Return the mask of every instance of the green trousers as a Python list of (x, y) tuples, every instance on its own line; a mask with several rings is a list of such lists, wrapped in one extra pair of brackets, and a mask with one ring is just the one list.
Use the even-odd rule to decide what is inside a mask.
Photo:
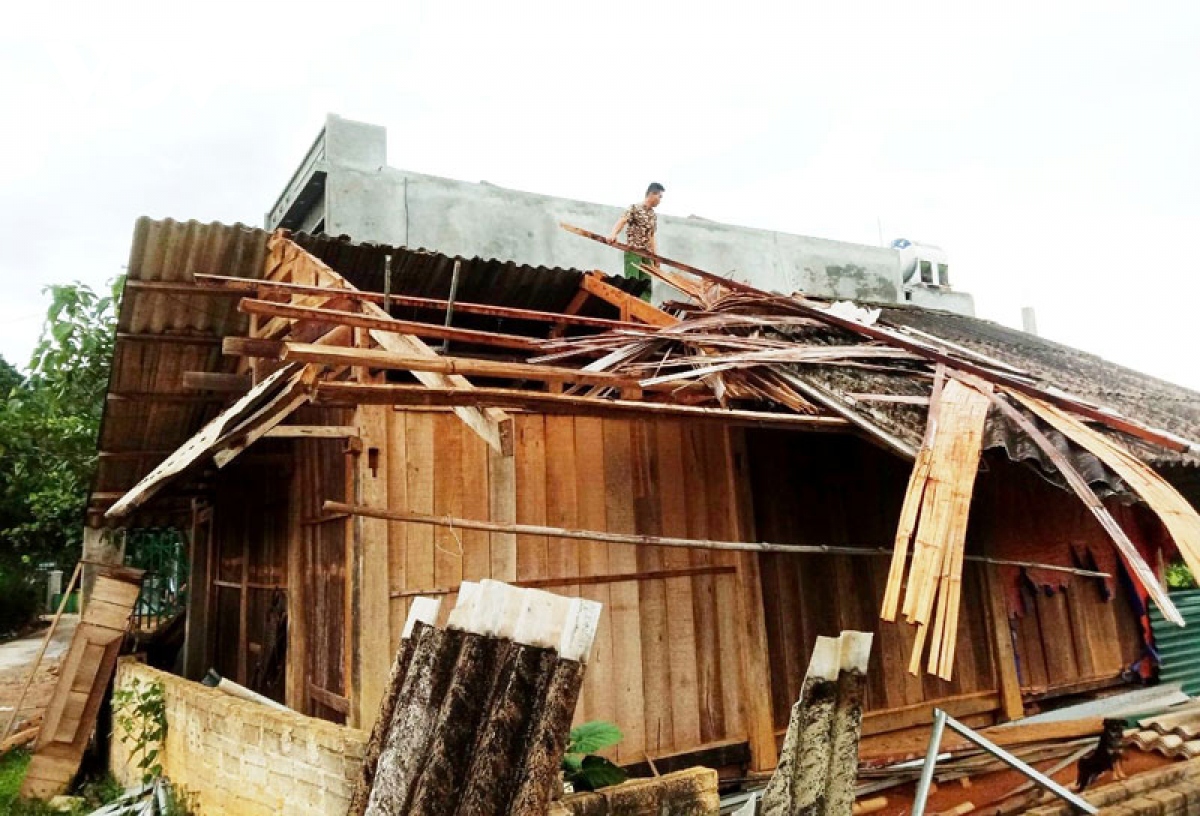
[[(637, 280), (644, 280), (650, 282), (652, 277), (639, 267), (650, 262), (641, 256), (634, 253), (626, 252), (624, 255), (624, 273), (625, 277)], [(648, 287), (641, 297), (645, 301), (649, 302), (651, 298), (650, 290)]]

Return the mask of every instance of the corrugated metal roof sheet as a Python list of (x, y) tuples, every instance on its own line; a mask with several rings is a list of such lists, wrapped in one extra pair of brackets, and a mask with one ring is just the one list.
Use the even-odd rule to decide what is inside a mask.
[(1200, 636), (1197, 632), (1200, 628), (1200, 589), (1183, 591), (1171, 591), (1170, 596), (1184, 618), (1186, 625), (1182, 628), (1165, 621), (1157, 607), (1150, 607), (1150, 619), (1156, 646), (1161, 658), (1160, 679), (1164, 682), (1180, 682), (1184, 692), (1190, 695), (1200, 695)]

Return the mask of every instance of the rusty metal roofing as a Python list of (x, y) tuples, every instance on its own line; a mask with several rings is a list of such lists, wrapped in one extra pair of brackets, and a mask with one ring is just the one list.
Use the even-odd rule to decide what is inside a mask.
[[(1093, 354), (983, 319), (910, 306), (882, 306), (882, 317), (889, 324), (915, 329), (963, 346), (1029, 372), (1049, 385), (1115, 410), (1144, 424), (1164, 429), (1187, 439), (1200, 440), (1200, 393), (1111, 362)], [(1157, 466), (1198, 466), (1200, 459), (1124, 439), (1141, 457)]]

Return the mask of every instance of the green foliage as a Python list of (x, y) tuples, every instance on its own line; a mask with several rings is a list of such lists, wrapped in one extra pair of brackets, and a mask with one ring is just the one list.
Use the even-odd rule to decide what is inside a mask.
[(577, 791), (591, 791), (623, 782), (628, 778), (625, 771), (605, 758), (594, 753), (617, 744), (623, 739), (623, 734), (618, 726), (611, 722), (591, 721), (582, 724), (571, 730), (568, 744), (562, 765), (565, 779)]
[(6, 363), (0, 367), (0, 567), (27, 572), (38, 564), (49, 562), (67, 569), (78, 556), (86, 497), (95, 467), (96, 438), (103, 409), (115, 337), (115, 299), (123, 282), (119, 278), (106, 293), (97, 293), (83, 283), (47, 287), (51, 302), (38, 344), (30, 362), (28, 375), (23, 377)]
[(10, 572), (0, 571), (0, 639), (19, 634), (35, 622), (41, 609), (41, 599), (39, 590), (24, 577)]
[(1197, 584), (1195, 579), (1190, 570), (1184, 562), (1178, 561), (1167, 566), (1165, 573), (1166, 581), (1168, 588), (1173, 589), (1191, 589), (1196, 588)]
[(128, 687), (116, 690), (113, 695), (114, 719), (122, 744), (130, 745), (130, 760), (140, 772), (143, 784), (148, 784), (162, 775), (162, 768), (159, 757), (167, 729), (164, 689), (161, 683), (153, 682), (143, 684), (138, 678), (134, 678)]

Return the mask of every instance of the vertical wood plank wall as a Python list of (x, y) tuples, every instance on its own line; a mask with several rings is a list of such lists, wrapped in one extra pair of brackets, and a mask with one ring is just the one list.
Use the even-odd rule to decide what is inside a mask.
[[(614, 754), (618, 761), (633, 762), (748, 737), (739, 684), (739, 653), (746, 645), (738, 630), (738, 590), (735, 553), (559, 540), (542, 536), (515, 536), (388, 522), (389, 654), (394, 650), (413, 595), (452, 594), (462, 580), (493, 578), (539, 585), (557, 593), (600, 600), (605, 609), (576, 715), (578, 721), (602, 719), (618, 722), (626, 736)], [(637, 421), (533, 415), (515, 416), (515, 456), (499, 457), (449, 412), (386, 409), (387, 506), (446, 515), (612, 531), (732, 539), (738, 535), (737, 509), (730, 493), (730, 441), (725, 429), (666, 421)], [(378, 700), (363, 699), (364, 720), (369, 723)]]

